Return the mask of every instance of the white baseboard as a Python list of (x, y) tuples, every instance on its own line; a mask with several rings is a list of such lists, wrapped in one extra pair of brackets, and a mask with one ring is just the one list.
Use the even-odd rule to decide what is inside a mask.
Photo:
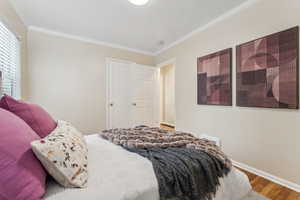
[(300, 185), (296, 184), (273, 175), (263, 171), (257, 169), (242, 163), (236, 161), (232, 161), (233, 165), (254, 174), (264, 178), (273, 182), (281, 185), (288, 188), (293, 190), (297, 192), (300, 192)]

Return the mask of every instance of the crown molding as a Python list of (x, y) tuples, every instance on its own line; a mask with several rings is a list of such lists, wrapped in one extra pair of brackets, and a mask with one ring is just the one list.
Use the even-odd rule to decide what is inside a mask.
[(160, 54), (177, 45), (187, 40), (193, 36), (203, 31), (204, 31), (212, 26), (217, 24), (222, 21), (240, 12), (245, 9), (246, 9), (260, 0), (247, 0), (247, 1), (236, 7), (232, 9), (220, 16), (206, 24), (191, 32), (172, 43), (154, 53), (154, 56), (158, 56)]
[(88, 38), (74, 35), (56, 31), (54, 31), (47, 29), (35, 26), (29, 26), (28, 29), (34, 31), (56, 36), (66, 38), (80, 41), (93, 44), (100, 45), (117, 49), (125, 50), (128, 51), (141, 54), (148, 56), (154, 56), (154, 53), (141, 50), (127, 47), (120, 45), (112, 43), (100, 41), (93, 39)]
[(128, 51), (145, 55), (150, 56), (157, 56), (162, 53), (175, 46), (189, 39), (195, 35), (203, 31), (204, 31), (212, 26), (217, 24), (222, 21), (240, 12), (245, 9), (246, 9), (260, 0), (247, 0), (247, 1), (236, 7), (206, 24), (191, 32), (172, 43), (161, 49), (155, 52), (144, 51), (139, 49), (131, 48), (117, 44), (113, 43), (106, 42), (79, 36), (65, 33), (57, 31), (54, 31), (47, 29), (35, 26), (28, 26), (28, 29), (31, 30), (41, 32), (48, 34), (62, 37), (85, 42), (100, 45), (109, 47)]

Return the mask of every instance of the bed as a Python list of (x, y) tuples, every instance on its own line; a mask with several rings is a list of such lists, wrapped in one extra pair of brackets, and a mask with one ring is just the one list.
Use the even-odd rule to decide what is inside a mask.
[[(47, 187), (47, 192), (44, 198), (46, 200), (82, 200), (80, 199), (97, 200), (103, 199), (112, 200), (159, 200), (158, 184), (152, 166), (151, 162), (137, 154), (131, 153), (118, 146), (111, 143), (97, 135), (86, 136), (86, 140), (89, 148), (89, 183), (87, 189), (67, 189), (60, 186), (54, 181), (49, 181)], [(225, 200), (258, 199), (256, 198), (250, 198), (252, 189), (246, 175), (234, 168), (225, 178), (221, 179), (221, 184), (214, 200)]]

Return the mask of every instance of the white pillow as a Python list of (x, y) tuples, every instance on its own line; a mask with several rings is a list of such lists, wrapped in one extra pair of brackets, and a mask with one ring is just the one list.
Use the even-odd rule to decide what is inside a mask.
[(86, 143), (84, 138), (82, 134), (78, 131), (70, 124), (66, 122), (62, 121), (58, 121), (57, 128), (46, 137), (40, 140), (31, 143), (32, 149), (35, 154), (40, 161), (48, 172), (57, 182), (66, 187), (76, 187), (83, 188), (87, 186), (88, 174), (87, 170), (88, 158), (87, 160), (88, 151)]

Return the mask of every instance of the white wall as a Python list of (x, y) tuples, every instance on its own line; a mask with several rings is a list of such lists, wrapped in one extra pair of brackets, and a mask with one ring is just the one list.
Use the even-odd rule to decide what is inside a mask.
[(71, 122), (79, 129), (85, 133), (95, 133), (106, 128), (106, 71), (105, 58), (110, 57), (128, 60), (141, 64), (152, 65), (154, 61), (152, 57), (126, 51), (66, 38), (52, 35), (32, 30), (29, 30), (28, 35), (28, 92), (27, 96), (29, 101), (43, 106), (57, 119), (61, 119)]
[[(249, 108), (214, 106), (203, 106), (197, 105), (197, 57), (202, 56), (227, 48), (273, 33), (293, 27), (300, 24), (300, 0), (252, 0), (249, 4), (239, 11), (232, 15), (228, 16), (214, 24), (209, 26), (189, 39), (162, 53), (156, 57), (156, 63), (161, 63), (172, 58), (176, 58), (176, 73), (175, 77), (176, 85), (176, 125), (178, 129), (189, 131), (199, 134), (204, 133), (222, 138), (224, 151), (235, 160), (249, 165), (295, 183), (300, 184), (300, 114), (299, 110), (286, 110), (255, 108)], [(233, 80), (235, 79), (235, 57), (234, 55)], [(235, 81), (233, 81), (233, 92), (236, 88)], [(235, 91), (233, 95), (235, 105)]]
[(160, 68), (161, 84), (161, 122), (167, 123), (173, 125), (175, 124), (175, 69), (173, 64), (172, 64)]

